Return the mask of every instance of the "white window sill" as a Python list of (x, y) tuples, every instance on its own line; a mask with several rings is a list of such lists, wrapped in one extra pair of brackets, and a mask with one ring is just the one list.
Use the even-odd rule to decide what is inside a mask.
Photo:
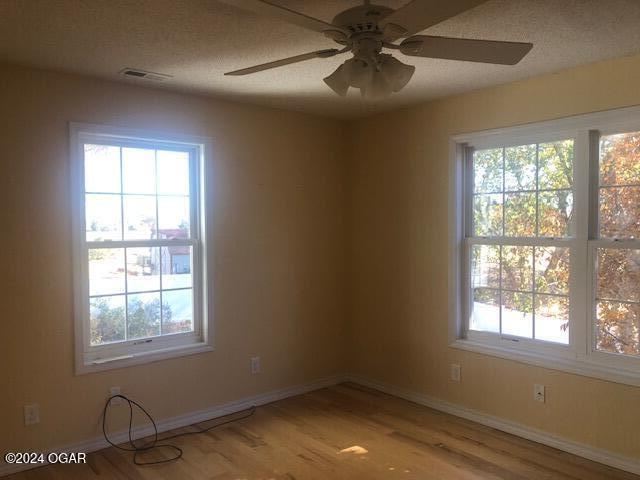
[(182, 345), (153, 350), (127, 355), (123, 355), (111, 358), (105, 358), (98, 360), (87, 360), (76, 365), (76, 375), (91, 373), (139, 365), (167, 359), (181, 357), (203, 353), (210, 352), (214, 350), (213, 346), (208, 343), (202, 342), (186, 345)]
[(527, 364), (612, 382), (635, 386), (640, 386), (640, 368), (631, 368), (607, 365), (584, 358), (571, 358), (556, 356), (518, 349), (492, 345), (465, 339), (459, 339), (450, 343), (450, 347), (514, 361)]

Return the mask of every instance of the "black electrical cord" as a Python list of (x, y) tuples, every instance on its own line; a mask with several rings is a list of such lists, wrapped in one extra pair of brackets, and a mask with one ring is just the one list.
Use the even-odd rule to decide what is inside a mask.
[[(159, 439), (157, 425), (152, 417), (139, 403), (122, 395), (113, 395), (106, 402), (103, 410), (102, 421), (102, 429), (105, 440), (112, 446), (120, 450), (134, 452), (133, 460), (134, 464), (140, 466), (161, 464), (171, 462), (180, 459), (183, 454), (183, 450), (179, 447), (175, 445), (167, 443), (157, 443), (183, 436), (199, 434), (205, 433), (215, 428), (240, 420), (251, 417), (255, 413), (256, 407), (253, 406), (245, 411), (249, 412), (240, 417), (235, 417), (203, 429), (175, 434)], [(129, 409), (129, 421), (128, 434), (130, 447), (121, 446), (116, 444), (108, 437), (106, 429), (107, 412), (112, 400), (119, 398), (127, 402)], [(132, 437), (133, 423), (133, 405), (142, 411), (152, 424), (154, 429), (154, 439), (145, 445), (140, 446), (136, 445)], [(152, 461), (139, 461), (139, 454), (159, 448), (169, 448), (174, 450), (175, 455), (167, 459)]]

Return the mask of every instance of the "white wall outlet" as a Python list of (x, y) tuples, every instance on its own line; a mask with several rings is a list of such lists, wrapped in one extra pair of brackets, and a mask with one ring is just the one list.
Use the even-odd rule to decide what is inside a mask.
[(258, 356), (253, 356), (255, 357), (251, 357), (250, 364), (251, 374), (257, 374), (261, 372), (261, 368), (260, 357)]
[[(118, 386), (111, 386), (109, 390), (109, 397), (113, 397), (115, 395), (120, 395), (121, 393), (121, 388)], [(116, 398), (112, 400), (111, 399), (110, 406), (117, 406), (122, 405), (123, 401), (124, 400), (120, 398)]]
[(461, 378), (461, 366), (458, 364), (451, 364), (450, 367), (450, 377), (451, 381), (456, 382), (460, 382)]
[(545, 385), (535, 384), (534, 387), (534, 399), (539, 402), (541, 403), (545, 403)]
[(25, 426), (33, 425), (39, 423), (40, 421), (39, 408), (39, 404), (32, 404), (24, 405), (24, 422)]

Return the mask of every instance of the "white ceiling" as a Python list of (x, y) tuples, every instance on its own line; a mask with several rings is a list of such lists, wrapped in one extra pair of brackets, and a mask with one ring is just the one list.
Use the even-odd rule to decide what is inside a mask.
[[(321, 80), (349, 57), (318, 59), (244, 77), (224, 77), (223, 72), (336, 45), (320, 34), (242, 11), (213, 0), (0, 0), (0, 59), (9, 62), (157, 86), (149, 81), (125, 79), (117, 73), (125, 67), (135, 67), (174, 76), (161, 87), (192, 91), (224, 98), (339, 117), (355, 117), (493, 85), (504, 83), (603, 59), (640, 53), (640, 0), (493, 0), (426, 30), (429, 34), (497, 40), (525, 41), (534, 43), (534, 48), (518, 66), (498, 66), (408, 57), (394, 53), (403, 62), (417, 65), (416, 73), (408, 86), (400, 93), (378, 104), (364, 104), (355, 92), (346, 99), (336, 96)], [(329, 22), (338, 12), (361, 3), (353, 0), (273, 0), (280, 4)], [(375, 2), (397, 9), (408, 0), (379, 0)]]

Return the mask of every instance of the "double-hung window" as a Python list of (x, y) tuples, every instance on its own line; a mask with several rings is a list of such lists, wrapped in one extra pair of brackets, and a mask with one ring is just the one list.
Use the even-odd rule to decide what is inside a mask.
[(595, 139), (594, 148), (598, 146), (597, 159), (594, 163), (593, 200), (594, 210), (589, 254), (592, 273), (590, 314), (593, 321), (592, 338), (595, 351), (608, 354), (599, 358), (611, 357), (622, 364), (634, 358), (639, 359), (635, 366), (640, 367), (640, 131), (623, 133), (611, 131), (605, 135), (594, 132)]
[(632, 384), (640, 384), (640, 109), (627, 109), (455, 137), (452, 182), (454, 222), (452, 267), (454, 271), (452, 329), (454, 346), (545, 366)]
[(204, 158), (208, 146), (202, 139), (172, 138), (100, 126), (71, 124), (72, 153), (73, 223), (75, 278), (76, 368), (79, 373), (122, 366), (210, 349), (210, 330), (207, 318), (204, 225)]
[(548, 142), (506, 146), (470, 151), (468, 155), (470, 191), (468, 202), (469, 216), (467, 251), (470, 258), (469, 300), (470, 312), (469, 336), (480, 338), (483, 331), (513, 341), (537, 340), (565, 345), (569, 343), (569, 305), (570, 247), (574, 237), (573, 184), (574, 138)]

